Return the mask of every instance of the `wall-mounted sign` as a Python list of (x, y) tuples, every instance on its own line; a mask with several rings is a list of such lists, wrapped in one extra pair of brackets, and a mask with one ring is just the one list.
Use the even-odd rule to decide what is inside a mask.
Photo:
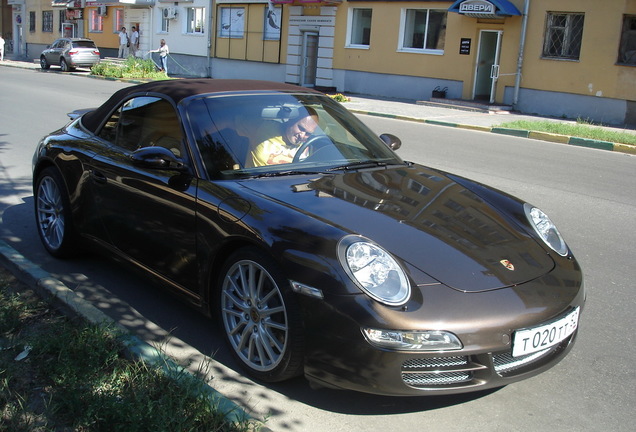
[(471, 39), (469, 38), (461, 38), (460, 43), (459, 55), (468, 55), (470, 54), (471, 46)]
[(479, 19), (503, 19), (506, 17), (522, 15), (521, 14), (515, 5), (508, 0), (456, 0), (448, 10), (450, 12), (458, 13), (462, 15)]
[(474, 14), (495, 15), (495, 5), (485, 0), (466, 0), (459, 5), (459, 12), (465, 14), (467, 13)]

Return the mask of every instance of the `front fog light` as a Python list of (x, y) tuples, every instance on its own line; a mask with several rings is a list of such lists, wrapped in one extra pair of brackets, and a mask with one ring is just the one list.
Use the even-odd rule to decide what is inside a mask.
[(406, 331), (382, 330), (363, 328), (362, 331), (368, 342), (376, 347), (396, 350), (419, 351), (430, 351), (457, 350), (463, 347), (457, 336), (449, 332), (440, 330), (422, 331)]

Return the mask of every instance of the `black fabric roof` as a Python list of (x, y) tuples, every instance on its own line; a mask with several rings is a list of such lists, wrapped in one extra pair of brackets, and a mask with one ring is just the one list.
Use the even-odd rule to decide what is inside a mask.
[(89, 130), (95, 132), (104, 119), (123, 101), (133, 96), (137, 96), (162, 94), (166, 98), (172, 101), (176, 106), (184, 99), (193, 95), (230, 92), (270, 91), (291, 92), (314, 92), (313, 90), (289, 84), (265, 81), (251, 80), (215, 79), (203, 78), (201, 79), (185, 79), (154, 81), (124, 88), (116, 92), (103, 104), (98, 108), (85, 114), (82, 118), (82, 125)]

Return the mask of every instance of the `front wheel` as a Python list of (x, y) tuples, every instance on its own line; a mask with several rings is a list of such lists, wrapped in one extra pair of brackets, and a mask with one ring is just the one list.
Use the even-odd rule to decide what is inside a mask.
[(46, 59), (44, 55), (43, 54), (40, 58), (40, 63), (41, 69), (46, 70), (50, 69), (50, 65)]
[(63, 179), (57, 170), (53, 168), (46, 168), (38, 176), (35, 188), (35, 210), (37, 230), (44, 247), (53, 256), (62, 258), (72, 256), (77, 250), (77, 238), (72, 222), (69, 199)]
[(273, 260), (254, 248), (249, 247), (239, 250), (231, 255), (224, 266), (221, 274), (219, 296), (219, 311), (226, 340), (232, 348), (232, 353), (252, 376), (265, 382), (277, 382), (301, 375), (303, 368), (303, 336), (299, 307), (286, 279)]

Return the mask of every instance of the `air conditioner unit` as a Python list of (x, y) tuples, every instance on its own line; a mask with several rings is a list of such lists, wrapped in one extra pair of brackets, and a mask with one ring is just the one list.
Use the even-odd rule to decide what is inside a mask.
[(101, 16), (107, 16), (107, 6), (103, 5), (102, 6), (98, 6), (98, 15)]
[(177, 8), (173, 7), (163, 8), (163, 17), (166, 19), (175, 19), (177, 15)]

